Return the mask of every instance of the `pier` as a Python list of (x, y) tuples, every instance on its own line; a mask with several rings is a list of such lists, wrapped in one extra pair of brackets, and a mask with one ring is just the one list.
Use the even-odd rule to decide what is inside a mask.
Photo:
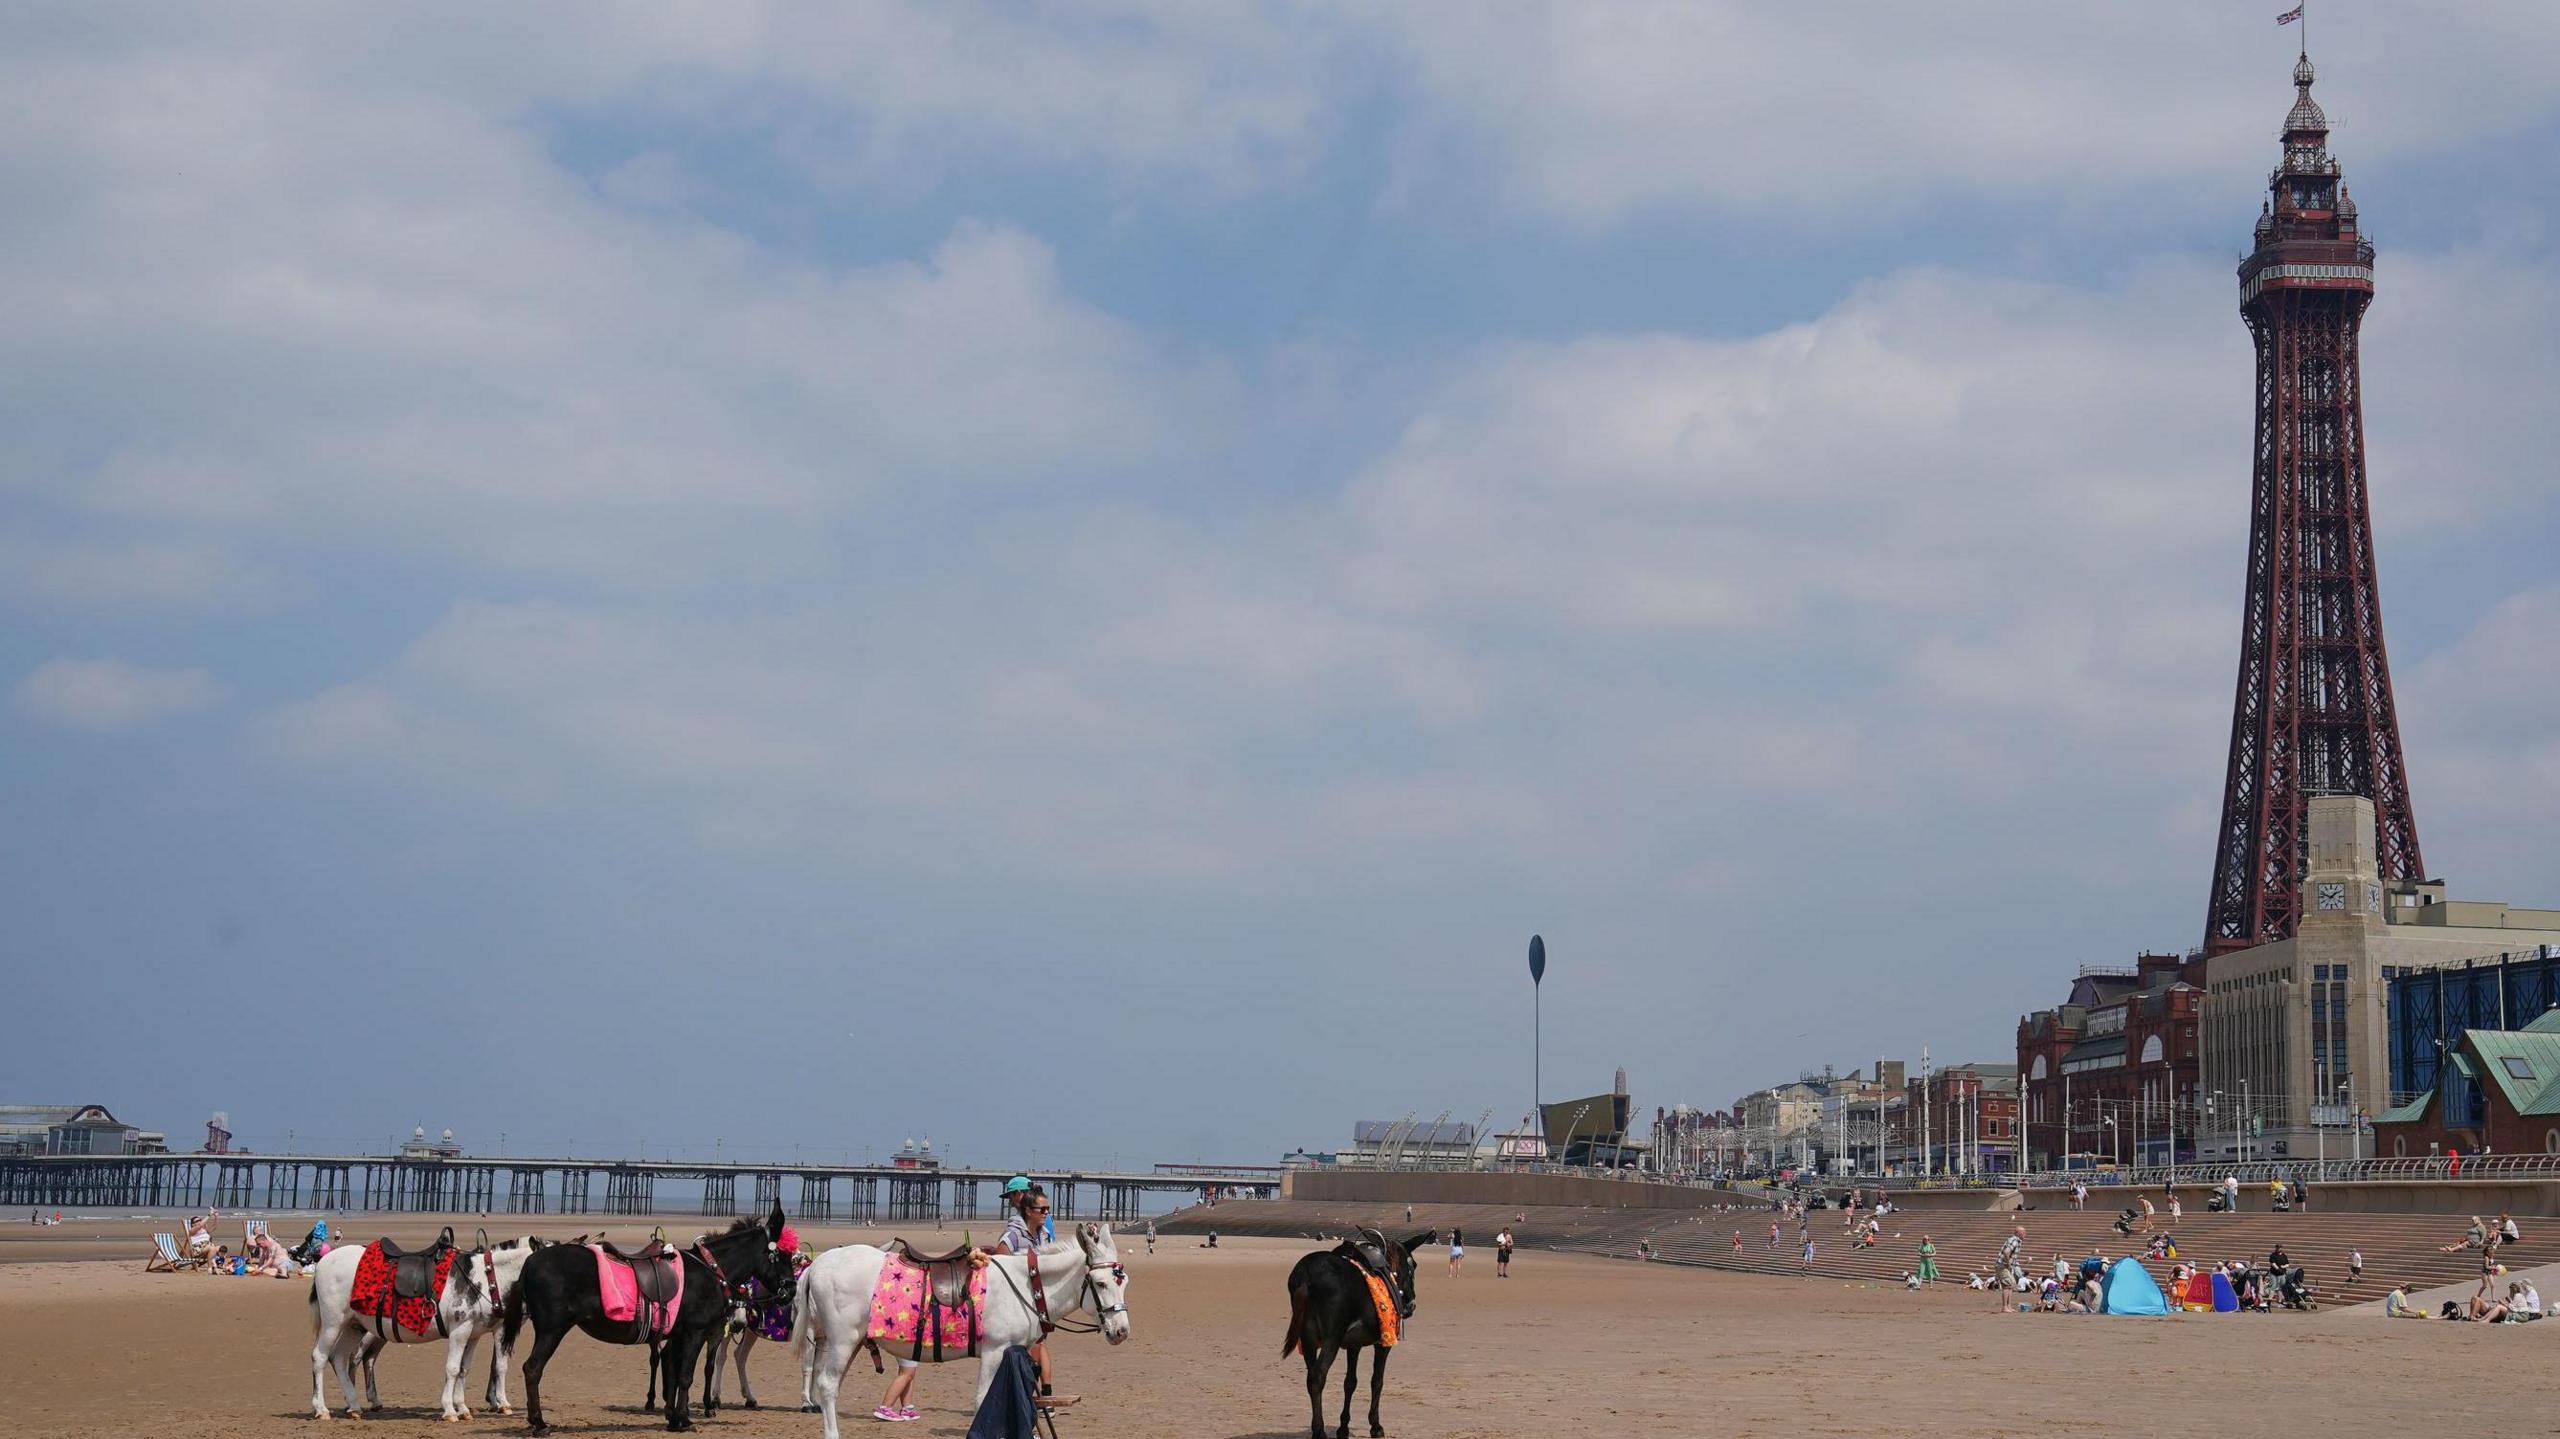
[(1146, 1194), (1275, 1196), (1280, 1185), (1280, 1167), (1170, 1164), (1139, 1172), (969, 1169), (872, 1164), (846, 1165), (507, 1157), (335, 1156), (236, 1154), (18, 1156), (0, 1160), (0, 1207), (199, 1208), (375, 1212), (646, 1215), (675, 1212), (658, 1201), (659, 1186), (666, 1185), (677, 1209), (697, 1206), (705, 1217), (763, 1212), (779, 1201), (796, 1219), (856, 1223), (993, 1219), (1002, 1183), (1021, 1172), (1047, 1187), (1057, 1219), (1138, 1220)]

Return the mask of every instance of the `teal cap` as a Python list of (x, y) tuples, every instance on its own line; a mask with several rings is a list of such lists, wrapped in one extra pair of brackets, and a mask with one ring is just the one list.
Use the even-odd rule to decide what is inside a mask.
[(1017, 1175), (1007, 1181), (1003, 1187), (1002, 1194), (1011, 1195), (1029, 1190), (1032, 1186), (1032, 1182), (1025, 1176)]

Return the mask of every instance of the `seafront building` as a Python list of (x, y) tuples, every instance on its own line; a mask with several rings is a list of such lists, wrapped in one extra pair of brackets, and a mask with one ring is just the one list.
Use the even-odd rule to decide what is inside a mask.
[(116, 1118), (104, 1105), (0, 1105), (0, 1155), (87, 1155), (168, 1153), (164, 1133), (140, 1129)]
[[(2406, 1097), (2392, 1092), (2387, 993), (2400, 976), (2560, 944), (2560, 910), (2519, 908), (2501, 902), (2448, 899), (2444, 881), (2386, 881), (2377, 866), (2373, 806), (2359, 796), (2327, 796), (2310, 803), (2309, 904), (2293, 936), (2211, 958), (2202, 1009), (2200, 1084), (2213, 1109), (2199, 1147), (2206, 1158), (2306, 1158), (2320, 1152), (2352, 1152), (2357, 1115), (2378, 1116)], [(2335, 1141), (2314, 1131), (2315, 1121), (2341, 1133)]]
[(2201, 955), (2145, 953), (2131, 969), (2083, 968), (2063, 1003), (2019, 1018), (2016, 1058), (2024, 1083), (2024, 1144), (2030, 1169), (2104, 1160), (2148, 1164), (2192, 1161), (2201, 1117), (2199, 1015), (2206, 962)]

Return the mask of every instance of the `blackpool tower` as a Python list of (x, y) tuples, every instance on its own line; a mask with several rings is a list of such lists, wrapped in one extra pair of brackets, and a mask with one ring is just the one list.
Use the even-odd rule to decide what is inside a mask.
[(2206, 950), (2217, 954), (2290, 937), (2302, 915), (2306, 797), (2324, 794), (2364, 795), (2375, 807), (2380, 874), (2387, 880), (2424, 877), (2381, 624), (2369, 504), (2358, 351), (2360, 319), (2373, 294), (2373, 246), (2358, 234), (2357, 210), (2326, 147), (2328, 123), (2311, 94), (2315, 71), (2305, 55), (2294, 69), (2296, 90), (2251, 253), (2239, 268), (2240, 309), (2255, 345), (2255, 416), (2246, 597), (2226, 783), (2207, 921)]

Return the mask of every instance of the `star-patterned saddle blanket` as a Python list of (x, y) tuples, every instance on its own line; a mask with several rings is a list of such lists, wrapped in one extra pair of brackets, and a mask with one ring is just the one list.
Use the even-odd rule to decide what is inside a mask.
[(884, 1350), (917, 1360), (942, 1360), (946, 1350), (975, 1358), (984, 1314), (987, 1268), (971, 1270), (962, 1296), (935, 1284), (928, 1270), (893, 1252), (885, 1257), (872, 1297), (867, 1336)]

